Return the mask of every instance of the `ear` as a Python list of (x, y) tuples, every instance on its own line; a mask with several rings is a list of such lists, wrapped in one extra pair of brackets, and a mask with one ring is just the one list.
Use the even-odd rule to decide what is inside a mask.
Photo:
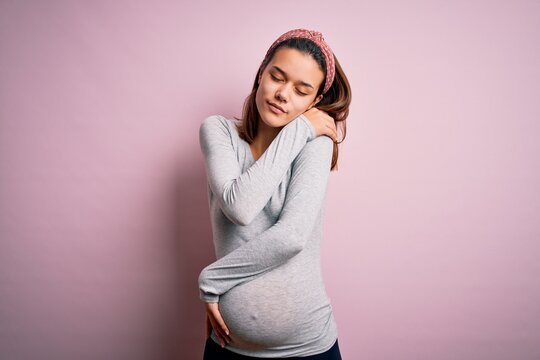
[(321, 93), (312, 103), (310, 106), (311, 107), (315, 106), (323, 97), (323, 96)]

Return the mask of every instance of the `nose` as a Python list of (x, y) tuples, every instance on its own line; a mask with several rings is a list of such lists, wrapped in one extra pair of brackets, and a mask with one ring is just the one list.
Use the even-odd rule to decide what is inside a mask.
[(289, 90), (286, 84), (284, 86), (279, 88), (276, 93), (276, 98), (281, 101), (287, 101), (289, 97)]

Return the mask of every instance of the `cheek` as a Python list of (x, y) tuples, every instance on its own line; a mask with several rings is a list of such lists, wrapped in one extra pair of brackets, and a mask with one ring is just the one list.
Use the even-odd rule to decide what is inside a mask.
[(296, 100), (295, 105), (299, 111), (305, 111), (310, 105), (312, 101), (307, 97), (302, 97)]
[(270, 97), (270, 93), (268, 89), (262, 84), (260, 84), (258, 90), (257, 88), (256, 96), (256, 100), (255, 98), (256, 103), (259, 108), (264, 105), (265, 100)]
[(270, 93), (275, 90), (274, 87), (273, 83), (272, 83), (268, 81), (263, 81), (259, 86), (259, 88), (263, 94), (266, 94)]

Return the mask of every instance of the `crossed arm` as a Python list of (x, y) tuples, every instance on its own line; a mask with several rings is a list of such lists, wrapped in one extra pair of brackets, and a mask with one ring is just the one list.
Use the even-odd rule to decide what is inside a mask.
[[(284, 263), (302, 250), (316, 222), (323, 205), (333, 152), (333, 141), (327, 136), (314, 137), (314, 129), (310, 127), (309, 120), (299, 117), (284, 127), (266, 151), (250, 169), (241, 174), (231, 144), (224, 141), (219, 145), (215, 145), (209, 153), (215, 155), (214, 161), (207, 162), (207, 171), (215, 176), (208, 179), (211, 188), (219, 198), (222, 211), (232, 221), (240, 225), (248, 224), (264, 207), (281, 181), (283, 176), (292, 163), (292, 173), (284, 204), (278, 221), (270, 228), (204, 268), (199, 276), (200, 299), (206, 302), (219, 302), (219, 296), (235, 286), (251, 280)], [(202, 148), (210, 146), (201, 142)], [(203, 136), (205, 130), (201, 128)], [(225, 158), (220, 161), (218, 157)]]
[(221, 116), (215, 115), (206, 118), (200, 126), (199, 135), (199, 140), (204, 159), (208, 182), (211, 190), (217, 198), (221, 209), (225, 216), (235, 224), (244, 226), (249, 224), (257, 216), (267, 203), (294, 160), (306, 143), (316, 138), (315, 128), (305, 116), (301, 114), (283, 127), (263, 154), (247, 171), (243, 174), (230, 138), (237, 135), (232, 133), (227, 124), (227, 120)]

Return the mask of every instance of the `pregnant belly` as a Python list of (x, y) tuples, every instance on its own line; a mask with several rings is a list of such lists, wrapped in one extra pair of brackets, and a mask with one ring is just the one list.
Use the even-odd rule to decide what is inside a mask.
[(324, 316), (329, 310), (326, 306), (329, 302), (323, 287), (306, 288), (306, 284), (322, 284), (322, 281), (308, 282), (307, 277), (300, 278), (286, 274), (286, 267), (275, 269), (253, 280), (237, 286), (220, 296), (219, 307), (222, 316), (230, 331), (233, 343), (238, 347), (250, 349), (261, 349), (300, 342), (314, 334), (307, 334), (305, 330), (317, 326), (316, 321), (322, 322), (320, 327), (324, 326)]

